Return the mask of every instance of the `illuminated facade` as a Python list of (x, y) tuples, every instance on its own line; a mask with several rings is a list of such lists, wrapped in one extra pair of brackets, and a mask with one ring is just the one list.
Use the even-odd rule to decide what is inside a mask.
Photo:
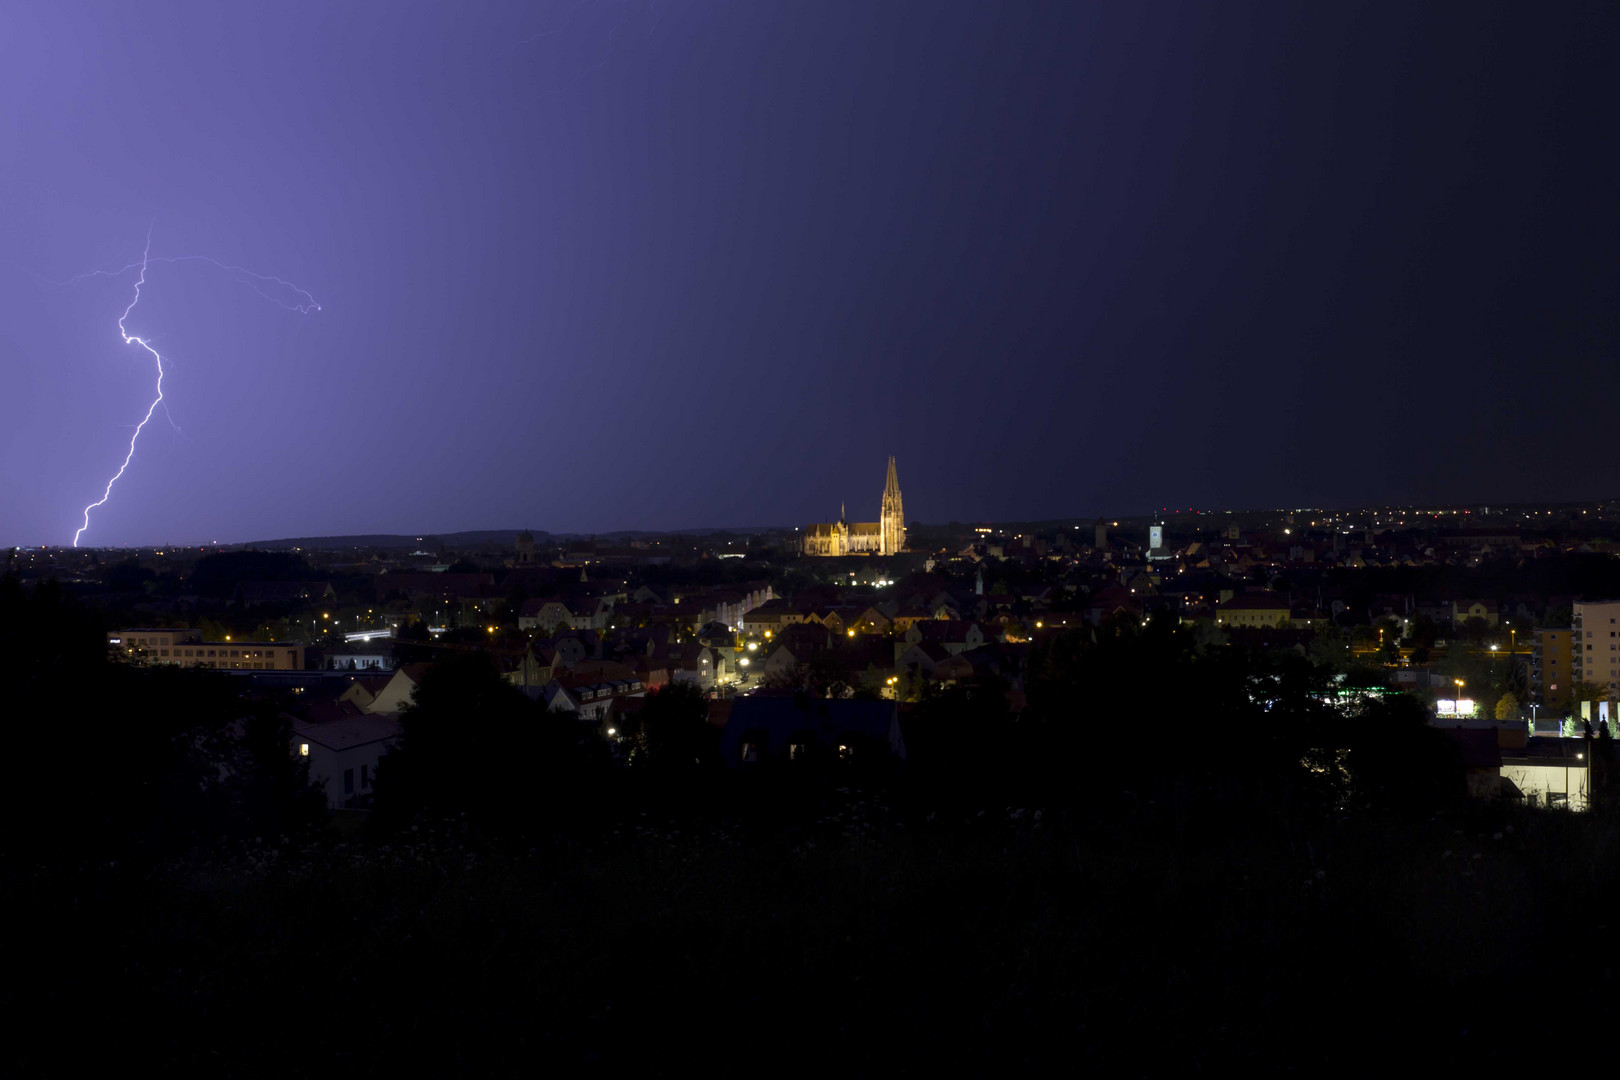
[(1264, 593), (1238, 594), (1218, 605), (1217, 623), (1223, 627), (1244, 629), (1263, 628), (1287, 628), (1290, 624), (1291, 613), (1289, 605), (1279, 597)]
[(902, 500), (897, 478), (895, 459), (891, 454), (888, 460), (886, 483), (882, 497), (879, 522), (848, 523), (842, 507), (838, 522), (813, 524), (806, 527), (803, 545), (804, 554), (811, 556), (841, 556), (855, 554), (893, 555), (905, 550), (905, 530)]
[(1572, 606), (1573, 620), (1571, 647), (1571, 683), (1580, 682), (1594, 683), (1608, 690), (1606, 698), (1613, 699), (1620, 695), (1620, 600), (1576, 601)]
[(199, 666), (212, 669), (243, 670), (302, 670), (304, 666), (304, 645), (291, 642), (205, 642), (199, 629), (135, 628), (108, 633), (108, 642), (124, 659), (155, 665)]

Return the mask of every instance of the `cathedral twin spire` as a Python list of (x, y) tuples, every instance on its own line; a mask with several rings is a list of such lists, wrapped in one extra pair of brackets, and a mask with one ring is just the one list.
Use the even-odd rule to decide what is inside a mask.
[(904, 516), (895, 460), (892, 454), (888, 460), (886, 480), (881, 502), (880, 521), (852, 525), (847, 521), (847, 507), (841, 502), (839, 520), (833, 523), (811, 525), (805, 530), (804, 551), (807, 555), (839, 556), (853, 554), (895, 555), (905, 549), (905, 533)]
[(882, 538), (881, 554), (887, 555), (898, 554), (905, 547), (905, 530), (903, 509), (894, 455), (889, 455), (886, 482), (882, 498), (880, 523)]

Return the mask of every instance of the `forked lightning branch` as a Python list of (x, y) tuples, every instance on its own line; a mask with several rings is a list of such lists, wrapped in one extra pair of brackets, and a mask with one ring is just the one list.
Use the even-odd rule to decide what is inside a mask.
[[(117, 321), (118, 332), (124, 344), (139, 346), (151, 359), (155, 368), (154, 396), (131, 436), (124, 458), (116, 471), (108, 480), (100, 497), (84, 508), (81, 524), (73, 536), (73, 547), (77, 548), (83, 535), (89, 529), (91, 512), (107, 503), (118, 480), (124, 476), (134, 457), (140, 435), (164, 400), (163, 382), (165, 373), (163, 357), (148, 339), (129, 331), (126, 322), (139, 303), (151, 264), (196, 261), (206, 262), (230, 273), (261, 296), (289, 310), (304, 314), (321, 310), (320, 306), (310, 294), (287, 281), (223, 263), (206, 256), (187, 255), (154, 258), (150, 255), (151, 239), (149, 232), (141, 260), (112, 271), (93, 271), (58, 284), (71, 285), (92, 276), (119, 276), (132, 270), (138, 270), (133, 296)], [(266, 291), (266, 285), (275, 285), (298, 298), (291, 303)]]

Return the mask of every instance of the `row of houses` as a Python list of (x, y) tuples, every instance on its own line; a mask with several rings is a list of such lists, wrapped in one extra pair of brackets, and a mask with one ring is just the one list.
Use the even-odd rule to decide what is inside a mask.
[[(728, 764), (741, 767), (808, 756), (889, 756), (903, 761), (905, 748), (895, 701), (814, 698), (792, 694), (752, 696), (715, 702), (711, 720), (720, 727), (720, 750)], [(323, 790), (329, 809), (362, 809), (371, 805), (381, 762), (403, 735), (399, 711), (410, 702), (426, 665), (407, 665), (384, 677), (354, 676), (334, 699), (310, 703), (292, 723), (293, 751), (307, 763), (310, 783)], [(614, 662), (590, 662), (540, 688), (533, 697), (550, 711), (568, 714), (591, 726), (604, 738), (613, 739), (645, 698), (647, 688)]]
[[(809, 756), (891, 755), (903, 761), (906, 752), (898, 703), (891, 699), (863, 700), (781, 692), (712, 701), (711, 721), (721, 728), (720, 749), (727, 763), (739, 767)], [(332, 808), (369, 806), (379, 763), (401, 736), (399, 714), (418, 686), (426, 665), (407, 665), (384, 677), (355, 676), (334, 699), (311, 704), (293, 724), (295, 751), (309, 762), (311, 780), (323, 788)], [(1461, 744), (1471, 793), (1478, 797), (1522, 799), (1533, 804), (1583, 809), (1592, 795), (1591, 765), (1585, 740), (1529, 734), (1524, 724), (1449, 718), (1439, 723)], [(613, 661), (584, 661), (561, 673), (530, 695), (551, 711), (569, 713), (610, 740), (627, 727), (649, 690), (626, 666)], [(931, 677), (948, 677), (953, 664), (963, 665), (963, 676), (998, 663), (1003, 674), (1018, 675), (1017, 649), (998, 642), (955, 653), (927, 653)], [(908, 651), (936, 643), (920, 642), (906, 647)]]

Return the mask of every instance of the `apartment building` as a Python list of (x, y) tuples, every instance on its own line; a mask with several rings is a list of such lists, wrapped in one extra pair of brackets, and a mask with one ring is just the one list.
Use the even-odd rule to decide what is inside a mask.
[(1570, 693), (1574, 677), (1573, 648), (1574, 632), (1571, 628), (1535, 628), (1531, 644), (1530, 680), (1533, 699), (1539, 706), (1557, 710), (1567, 707), (1571, 699)]
[(1620, 600), (1576, 601), (1572, 606), (1572, 649), (1571, 664), (1572, 682), (1595, 683), (1608, 689), (1610, 699), (1620, 696)]

